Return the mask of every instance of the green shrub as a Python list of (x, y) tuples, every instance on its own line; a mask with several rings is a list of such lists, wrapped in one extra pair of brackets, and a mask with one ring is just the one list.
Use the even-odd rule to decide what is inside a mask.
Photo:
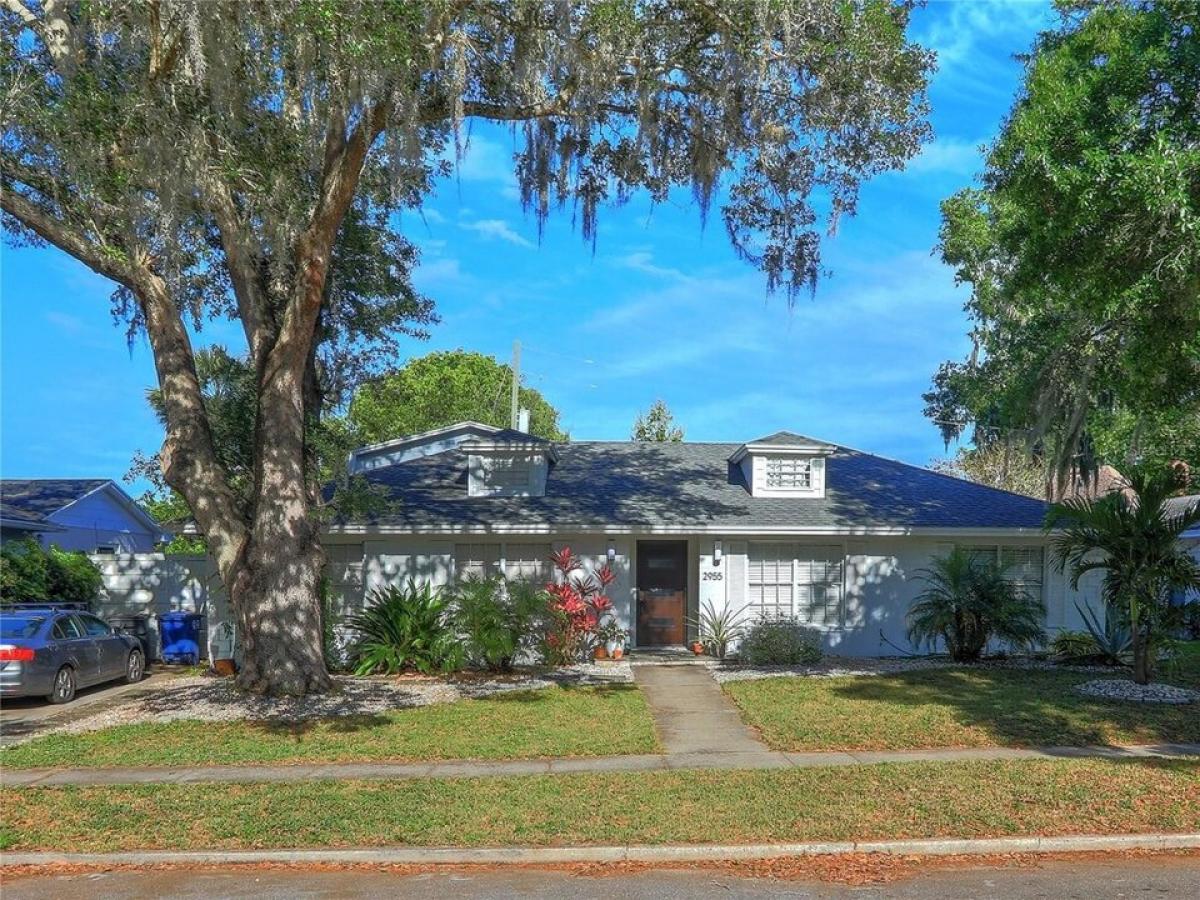
[(793, 619), (762, 619), (751, 625), (746, 631), (739, 648), (739, 658), (742, 662), (753, 665), (807, 665), (819, 662), (822, 655), (820, 636), (817, 632)]
[(66, 551), (53, 546), (47, 550), (31, 538), (5, 543), (0, 550), (0, 602), (36, 601), (65, 601), (89, 603), (94, 600), (102, 585), (102, 575), (86, 554), (80, 551)]
[(1106, 605), (1104, 621), (1100, 622), (1099, 617), (1088, 603), (1082, 607), (1076, 602), (1076, 607), (1095, 646), (1098, 661), (1108, 665), (1125, 665), (1132, 661), (1133, 637), (1128, 621), (1127, 612), (1115, 604)]
[(500, 576), (488, 578), (470, 576), (453, 587), (452, 596), (455, 623), (464, 640), (466, 657), (472, 664), (494, 671), (509, 671), (514, 660), (523, 653), (532, 650), (544, 629), (542, 625), (548, 602), (546, 593), (525, 582), (515, 581), (509, 582)]
[(1051, 654), (1059, 660), (1068, 661), (1076, 661), (1094, 659), (1099, 655), (1099, 650), (1096, 640), (1088, 631), (1073, 631), (1065, 630), (1057, 633), (1051, 641), (1049, 647)]
[(934, 558), (932, 566), (918, 573), (927, 586), (907, 612), (907, 635), (912, 643), (934, 646), (941, 640), (954, 662), (976, 661), (992, 638), (1017, 647), (1030, 647), (1044, 640), (1044, 606), (1040, 600), (1005, 579), (1003, 570), (994, 563), (977, 560), (964, 548), (956, 548), (948, 556)]
[(394, 674), (405, 669), (414, 669), (425, 674), (453, 671), (461, 667), (463, 658), (462, 648), (451, 622), (448, 600), (427, 583), (420, 585), (410, 582), (406, 588), (391, 586), (371, 591), (364, 612), (350, 618), (347, 624), (354, 637), (351, 655), (355, 673), (361, 675), (378, 673)]

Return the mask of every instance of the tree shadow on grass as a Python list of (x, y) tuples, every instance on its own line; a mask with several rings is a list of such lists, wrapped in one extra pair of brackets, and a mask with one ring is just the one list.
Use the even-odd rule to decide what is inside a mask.
[(1098, 676), (1077, 673), (1067, 674), (1047, 671), (962, 668), (899, 673), (891, 675), (854, 678), (832, 688), (834, 695), (849, 700), (911, 709), (917, 724), (921, 707), (948, 707), (951, 718), (962, 727), (980, 729), (998, 744), (1006, 746), (1072, 746), (1132, 743), (1179, 743), (1200, 741), (1200, 714), (1194, 706), (1119, 703), (1087, 698), (1073, 691), (1076, 684)]

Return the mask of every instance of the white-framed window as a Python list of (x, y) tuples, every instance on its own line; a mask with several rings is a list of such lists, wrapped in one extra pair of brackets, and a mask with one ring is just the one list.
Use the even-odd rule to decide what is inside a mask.
[(844, 593), (845, 551), (841, 545), (815, 546), (793, 543), (753, 542), (748, 546), (747, 585), (748, 611), (751, 617), (779, 618), (794, 617), (803, 622), (822, 627), (839, 627), (844, 619)]
[(812, 460), (800, 457), (767, 457), (766, 462), (766, 484), (768, 488), (809, 490), (813, 484)]
[(507, 578), (516, 581), (522, 581), (541, 586), (549, 582), (553, 573), (552, 565), (549, 558), (553, 550), (551, 543), (505, 543), (503, 547), (504, 571)]
[(748, 558), (748, 610), (753, 618), (786, 618), (792, 615), (794, 607), (793, 598), (794, 580), (793, 565), (796, 549), (794, 545), (771, 543), (750, 543)]
[(551, 580), (552, 570), (550, 559), (553, 548), (550, 543), (514, 542), (494, 543), (458, 543), (454, 547), (456, 581), (472, 576), (484, 578), (503, 574), (507, 579), (525, 581), (541, 585)]
[(343, 614), (359, 609), (362, 605), (363, 597), (363, 566), (364, 548), (362, 544), (330, 544), (323, 547), (326, 559), (326, 577), (328, 578), (330, 595), (335, 607)]
[(503, 492), (511, 490), (523, 489), (529, 487), (530, 471), (530, 463), (524, 459), (492, 458), (484, 470), (484, 484), (489, 489)]
[(967, 548), (973, 559), (999, 565), (1006, 580), (1020, 588), (1031, 596), (1040, 599), (1044, 597), (1043, 591), (1045, 556), (1045, 548), (1040, 546), (976, 545)]
[(485, 578), (500, 574), (501, 543), (461, 543), (454, 546), (456, 580), (462, 580), (470, 576)]

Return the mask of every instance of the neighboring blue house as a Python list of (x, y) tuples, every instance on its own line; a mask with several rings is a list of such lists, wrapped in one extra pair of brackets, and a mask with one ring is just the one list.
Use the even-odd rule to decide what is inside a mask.
[(118, 485), (110, 479), (0, 479), (0, 538), (4, 541), (33, 534), (44, 546), (57, 545), (63, 549), (105, 554), (145, 552), (153, 550), (158, 542), (169, 539), (169, 535)]

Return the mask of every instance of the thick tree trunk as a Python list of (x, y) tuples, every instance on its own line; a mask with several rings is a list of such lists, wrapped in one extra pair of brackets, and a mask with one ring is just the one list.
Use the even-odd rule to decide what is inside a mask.
[(292, 519), (256, 523), (255, 534), (235, 572), (230, 593), (231, 606), (236, 612), (241, 636), (242, 664), (237, 680), (238, 687), (254, 693), (275, 696), (298, 696), (328, 690), (332, 684), (324, 663), (320, 624), (319, 587), (323, 558), (316, 526), (305, 516)]

